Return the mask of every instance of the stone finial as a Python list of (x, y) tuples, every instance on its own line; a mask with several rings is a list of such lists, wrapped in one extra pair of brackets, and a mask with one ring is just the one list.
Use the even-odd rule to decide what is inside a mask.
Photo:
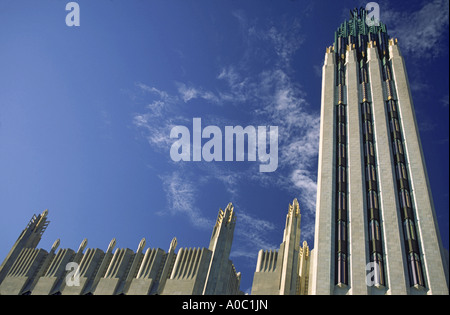
[(87, 238), (84, 238), (82, 242), (81, 242), (79, 247), (78, 250), (79, 253), (83, 252), (84, 250), (87, 245)]
[(146, 243), (146, 239), (144, 238), (142, 238), (139, 244), (136, 252), (141, 252), (145, 246)]
[(290, 203), (289, 206), (288, 212), (287, 216), (289, 217), (293, 215), (298, 216), (300, 214), (300, 210), (299, 205), (297, 198), (296, 197), (293, 201), (292, 206)]
[(308, 258), (309, 256), (309, 247), (306, 240), (304, 240), (302, 245), (303, 245), (302, 249), (305, 257)]
[(57, 239), (53, 244), (51, 248), (51, 252), (55, 252), (58, 247), (59, 247), (60, 243), (60, 239)]
[(299, 204), (297, 199), (296, 197), (293, 201), (292, 207), (293, 206), (294, 213), (297, 217), (300, 213), (300, 209)]
[(169, 251), (172, 251), (176, 249), (177, 243), (177, 239), (178, 238), (174, 237), (171, 242), (170, 246)]
[(107, 252), (112, 252), (112, 251), (114, 248), (116, 244), (116, 240), (114, 237), (109, 244), (108, 249), (107, 247)]
[(228, 212), (228, 216), (227, 223), (230, 223), (232, 221), (234, 214), (234, 207), (231, 202), (227, 205), (226, 212)]

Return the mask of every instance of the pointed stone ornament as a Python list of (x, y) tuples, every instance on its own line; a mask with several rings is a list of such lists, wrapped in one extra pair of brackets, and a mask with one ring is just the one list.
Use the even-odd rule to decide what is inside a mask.
[(170, 246), (169, 251), (174, 251), (176, 249), (177, 243), (177, 239), (178, 238), (174, 237), (171, 242)]
[(53, 244), (51, 248), (51, 252), (55, 252), (58, 247), (59, 247), (60, 243), (60, 239), (57, 239)]
[(139, 244), (136, 252), (138, 253), (142, 252), (143, 248), (144, 248), (146, 243), (146, 239), (144, 238), (142, 238)]
[(114, 237), (109, 244), (108, 248), (107, 249), (107, 253), (111, 253), (114, 248), (116, 244), (116, 240)]
[(87, 245), (87, 238), (84, 238), (82, 242), (81, 242), (77, 252), (80, 253), (82, 253)]

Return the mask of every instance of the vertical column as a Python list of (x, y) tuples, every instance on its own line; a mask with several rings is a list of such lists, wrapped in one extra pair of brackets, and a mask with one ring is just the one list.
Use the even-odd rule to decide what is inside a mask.
[(43, 213), (37, 216), (33, 215), (26, 228), (22, 232), (18, 238), (8, 254), (0, 266), (0, 283), (1, 283), (11, 267), (24, 248), (35, 248), (38, 244), (40, 240), (50, 221), (47, 220), (48, 210), (44, 210)]
[(364, 180), (363, 165), (363, 154), (361, 136), (360, 110), (358, 92), (359, 81), (357, 71), (358, 67), (355, 48), (350, 44), (347, 51), (346, 77), (347, 95), (347, 100), (348, 160), (348, 216), (349, 220), (348, 236), (349, 240), (350, 288), (352, 294), (367, 294), (366, 277), (366, 244), (363, 184)]
[[(419, 134), (404, 61), (399, 51), (397, 44), (391, 39), (389, 47), (390, 60), (392, 68), (392, 73), (393, 87), (396, 93), (400, 128), (403, 132), (400, 134), (404, 137), (403, 147), (406, 158), (405, 164), (407, 170), (406, 175), (409, 175), (409, 185), (405, 182), (405, 186), (409, 188), (411, 196), (412, 206), (412, 211), (416, 217), (416, 222), (407, 221), (411, 227), (417, 227), (419, 247), (413, 255), (422, 253), (419, 261), (424, 269), (424, 279), (422, 284), (414, 279), (414, 274), (420, 275), (419, 266), (410, 266), (411, 277), (410, 285), (426, 285), (432, 294), (448, 294), (447, 279), (444, 271), (447, 267), (442, 255), (443, 251), (436, 218), (433, 201), (427, 174), (426, 167)], [(407, 262), (410, 265), (414, 258)], [(401, 173), (399, 173), (400, 179), (402, 178)], [(413, 269), (418, 269), (416, 273)], [(394, 117), (393, 122), (396, 121)]]
[(298, 292), (296, 292), (300, 295), (307, 295), (308, 293), (309, 280), (310, 268), (310, 251), (306, 241), (304, 241), (299, 253), (299, 273), (298, 271), (299, 277)]
[(123, 293), (125, 294), (127, 293), (133, 279), (136, 275), (138, 271), (139, 265), (142, 260), (143, 256), (142, 251), (146, 243), (146, 242), (145, 238), (142, 238), (139, 244), (130, 267), (123, 286), (117, 294)]
[(221, 291), (227, 281), (228, 274), (227, 271), (233, 236), (236, 220), (236, 216), (234, 213), (234, 207), (230, 202), (224, 211), (220, 210), (216, 224), (213, 230), (213, 233), (210, 241), (209, 250), (212, 251), (212, 255), (203, 292), (204, 295), (217, 294)]
[(330, 294), (334, 287), (334, 261), (335, 257), (334, 250), (335, 245), (334, 238), (334, 197), (335, 149), (335, 112), (334, 108), (335, 96), (335, 75), (336, 71), (335, 60), (335, 56), (332, 48), (328, 48), (325, 57), (325, 61), (322, 70), (321, 116), (320, 127), (320, 136), (318, 166), (318, 173), (317, 194), (315, 226), (315, 246), (313, 267), (311, 283), (311, 294)]
[(281, 267), (282, 267), (280, 286), (280, 295), (292, 295), (296, 293), (298, 277), (298, 256), (300, 248), (300, 224), (301, 218), (299, 206), (297, 199), (294, 199), (292, 206), (290, 204), (286, 220), (286, 224), (283, 238), (284, 248)]
[[(363, 131), (362, 135), (364, 151), (364, 168), (365, 188), (364, 192), (366, 197), (366, 226), (368, 238), (368, 262), (372, 263), (369, 270), (374, 277), (368, 280), (372, 283), (367, 285), (379, 288), (385, 287), (385, 260), (383, 246), (382, 229), (381, 218), (379, 208), (379, 192), (378, 185), (377, 164), (375, 150), (375, 141), (372, 114), (373, 110), (372, 105), (372, 98), (368, 87), (370, 83), (368, 79), (367, 63), (367, 35), (360, 34), (358, 39), (359, 57), (359, 77), (361, 96), (360, 107), (361, 111), (360, 115)], [(385, 293), (381, 291), (375, 292), (371, 291), (371, 293)]]
[(157, 294), (162, 294), (163, 291), (167, 280), (169, 278), (169, 274), (171, 270), (173, 262), (176, 256), (175, 251), (177, 244), (177, 239), (174, 237), (171, 242), (169, 250), (164, 265), (161, 275), (159, 285), (157, 289)]
[(388, 292), (392, 294), (406, 294), (406, 281), (404, 269), (400, 232), (401, 232), (400, 220), (397, 209), (398, 208), (393, 174), (394, 172), (389, 137), (389, 129), (386, 118), (387, 114), (385, 108), (382, 81), (382, 75), (377, 48), (369, 44), (368, 51), (368, 59), (367, 63), (369, 72), (370, 92), (372, 97), (373, 119), (373, 126), (375, 137), (375, 146), (377, 165), (376, 169), (379, 181), (379, 204), (382, 215), (383, 237), (386, 256), (386, 274), (388, 281)]
[(348, 253), (348, 183), (347, 179), (348, 161), (348, 147), (346, 131), (347, 131), (347, 105), (346, 94), (347, 90), (346, 81), (345, 58), (347, 37), (338, 37), (336, 42), (337, 48), (336, 60), (337, 66), (337, 83), (337, 97), (336, 110), (337, 114), (336, 121), (336, 125), (337, 141), (336, 145), (337, 157), (335, 161), (336, 165), (336, 183), (337, 191), (335, 195), (335, 212), (334, 223), (336, 228), (335, 235), (335, 281), (336, 287), (334, 293), (344, 293), (342, 289), (347, 290), (349, 273)]

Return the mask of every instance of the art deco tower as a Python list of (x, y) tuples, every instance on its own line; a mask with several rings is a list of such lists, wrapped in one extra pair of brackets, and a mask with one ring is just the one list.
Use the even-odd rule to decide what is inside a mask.
[(335, 33), (334, 45), (327, 48), (322, 73), (321, 119), (316, 214), (315, 240), (310, 288), (310, 294), (448, 294), (448, 268), (444, 256), (423, 154), (404, 61), (396, 39), (389, 38), (384, 24), (369, 26), (366, 22), (366, 11), (354, 9), (349, 20), (342, 23)]
[(42, 214), (38, 215), (39, 216), (34, 215), (26, 227), (22, 232), (11, 249), (7, 256), (3, 262), (0, 266), (0, 284), (6, 276), (6, 274), (19, 256), (22, 250), (27, 249), (35, 249), (39, 242), (49, 223), (47, 218), (48, 210), (45, 210)]
[(241, 295), (240, 286), (241, 276), (229, 258), (236, 220), (233, 204), (229, 203), (225, 210), (220, 210), (211, 238), (209, 248), (180, 248), (176, 254), (177, 239), (173, 238), (167, 253), (159, 248), (149, 248), (143, 253), (146, 242), (145, 238), (141, 239), (136, 252), (128, 248), (116, 248), (116, 238), (112, 239), (105, 252), (98, 248), (87, 248), (87, 238), (82, 241), (77, 251), (67, 248), (56, 250), (61, 242), (57, 239), (49, 252), (36, 247), (49, 223), (47, 219), (48, 211), (44, 211), (41, 215), (34, 216), (19, 237), (6, 258), (0, 267), (0, 295), (148, 295), (225, 295)]
[(261, 249), (258, 254), (258, 258), (252, 286), (252, 295), (306, 295), (308, 291), (309, 274), (310, 266), (310, 255), (309, 248), (306, 241), (303, 242), (303, 247), (300, 247), (300, 237), (301, 231), (300, 227), (301, 219), (300, 208), (297, 199), (294, 199), (292, 204), (289, 205), (282, 242), (278, 250), (265, 250)]

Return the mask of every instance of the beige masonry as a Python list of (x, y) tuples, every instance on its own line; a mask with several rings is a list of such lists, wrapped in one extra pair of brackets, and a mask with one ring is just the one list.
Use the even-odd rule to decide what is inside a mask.
[[(334, 217), (334, 205), (333, 198), (334, 194), (335, 154), (335, 112), (334, 108), (335, 98), (335, 55), (331, 48), (328, 48), (325, 57), (325, 61), (322, 70), (321, 120), (320, 125), (320, 135), (318, 165), (318, 174), (317, 191), (316, 213), (314, 245), (314, 252), (311, 264), (312, 273), (311, 275), (310, 294), (328, 295), (334, 291), (334, 226), (332, 218)], [(320, 249), (318, 252), (316, 248)]]
[[(301, 219), (299, 202), (295, 199), (289, 206), (283, 238), (279, 249), (259, 250), (251, 294), (278, 295), (360, 295), (426, 295), (435, 294), (448, 295), (449, 279), (448, 253), (443, 249), (405, 65), (396, 40), (388, 39), (385, 27), (367, 29), (364, 24), (365, 11), (353, 10), (351, 23), (345, 22), (338, 31), (349, 40), (345, 51), (341, 40), (339, 56), (334, 45), (326, 49), (322, 73), (321, 112), (314, 249), (310, 250), (306, 241), (300, 246)], [(87, 247), (87, 239), (82, 241), (77, 251), (70, 249), (59, 249), (58, 239), (48, 251), (36, 248), (49, 223), (47, 210), (31, 219), (0, 266), (0, 295), (216, 295), (220, 294), (240, 295), (241, 276), (229, 258), (237, 219), (231, 202), (224, 210), (220, 210), (207, 248), (180, 248), (176, 253), (177, 239), (173, 237), (168, 251), (158, 248), (148, 248), (144, 252), (145, 239), (141, 240), (136, 251), (126, 248), (115, 249), (116, 239), (111, 240), (106, 251)], [(345, 105), (345, 138), (339, 128), (339, 150), (345, 147), (345, 163), (337, 162), (338, 127), (344, 126), (343, 116), (337, 114), (336, 103)], [(381, 261), (385, 281), (379, 281), (375, 286), (370, 280), (370, 263), (376, 260)], [(397, 120), (397, 114), (388, 111), (387, 105), (394, 103), (398, 112), (399, 131), (391, 130), (391, 124)], [(373, 143), (373, 155), (367, 163), (367, 142)], [(403, 198), (403, 207), (399, 196), (409, 191), (411, 207)], [(397, 166), (404, 166), (406, 176), (398, 179)], [(377, 205), (368, 205), (368, 195), (376, 196)], [(369, 141), (364, 133), (369, 121), (372, 130)], [(367, 170), (375, 170), (375, 179), (368, 179)], [(336, 206), (337, 194), (343, 204)], [(405, 153), (399, 153), (398, 140)], [(71, 270), (66, 268), (71, 264), (78, 267)], [(357, 39), (355, 34), (366, 37)], [(365, 105), (370, 104), (371, 113)]]
[[(368, 67), (370, 86), (373, 108), (373, 126), (375, 138), (374, 144), (377, 163), (376, 167), (378, 176), (379, 199), (381, 216), (381, 223), (384, 243), (387, 285), (387, 289), (386, 293), (395, 294), (406, 294), (406, 276), (405, 271), (406, 265), (404, 264), (401, 233), (401, 220), (398, 213), (398, 205), (395, 186), (394, 167), (391, 151), (391, 146), (389, 138), (389, 126), (386, 118), (387, 114), (384, 100), (387, 99), (386, 93), (383, 88), (383, 85), (380, 61), (376, 47), (368, 47)], [(373, 289), (374, 293), (380, 293), (380, 289)]]
[(408, 172), (410, 176), (411, 194), (415, 216), (425, 280), (425, 287), (412, 287), (409, 283), (408, 264), (399, 209), (399, 197), (397, 193), (395, 166), (390, 138), (390, 129), (386, 104), (388, 98), (387, 83), (383, 80), (382, 63), (375, 42), (369, 42), (367, 50), (368, 90), (372, 105), (374, 145), (376, 164), (383, 256), (386, 282), (385, 286), (371, 286), (366, 283), (367, 274), (366, 265), (370, 261), (365, 189), (364, 149), (362, 140), (361, 87), (358, 81), (358, 64), (354, 47), (348, 45), (345, 62), (345, 72), (344, 101), (347, 111), (347, 133), (348, 182), (348, 286), (335, 286), (335, 212), (334, 197), (336, 193), (335, 183), (336, 137), (336, 115), (334, 107), (337, 100), (336, 70), (334, 46), (327, 48), (322, 73), (321, 119), (318, 166), (315, 239), (312, 255), (309, 294), (316, 294), (448, 294), (448, 267), (440, 237), (416, 120), (405, 66), (396, 40), (389, 40), (389, 53), (395, 86), (394, 93), (398, 102), (400, 123), (403, 131), (405, 153)]
[(348, 202), (349, 216), (349, 225), (348, 229), (349, 235), (349, 275), (350, 279), (349, 290), (352, 294), (367, 294), (367, 287), (365, 282), (366, 276), (366, 253), (367, 235), (365, 227), (367, 221), (366, 219), (364, 201), (364, 186), (360, 184), (364, 181), (364, 169), (362, 140), (361, 136), (362, 132), (360, 121), (354, 117), (361, 117), (358, 77), (358, 65), (356, 55), (356, 50), (349, 46), (347, 52), (346, 60), (347, 98), (347, 116), (348, 162), (351, 167), (348, 168), (349, 194)]
[(158, 294), (169, 295), (181, 294), (186, 295), (241, 295), (240, 286), (241, 275), (236, 270), (229, 257), (236, 219), (233, 206), (231, 202), (224, 210), (220, 210), (208, 248), (182, 248), (176, 253), (177, 240), (174, 238), (167, 253), (159, 248), (149, 248), (143, 253), (146, 241), (142, 238), (136, 251), (126, 248), (119, 248), (114, 251), (116, 240), (112, 239), (105, 253), (102, 249), (86, 248), (87, 240), (83, 240), (77, 252), (70, 249), (60, 249), (56, 252), (59, 245), (58, 239), (49, 252), (36, 248), (43, 233), (49, 222), (47, 219), (48, 211), (44, 211), (41, 215), (34, 216), (19, 237), (0, 267), (0, 295), (154, 295)]
[(310, 255), (309, 248), (306, 241), (303, 242), (303, 247), (300, 246), (300, 236), (301, 232), (300, 225), (301, 220), (300, 209), (297, 199), (294, 199), (293, 204), (289, 204), (289, 208), (284, 231), (283, 240), (278, 250), (265, 250), (261, 249), (258, 254), (258, 258), (256, 268), (254, 275), (251, 294), (254, 295), (304, 295), (308, 294), (309, 279), (310, 273)]
[(410, 181), (412, 193), (413, 207), (415, 211), (421, 251), (423, 255), (422, 259), (424, 263), (425, 275), (428, 294), (448, 294), (448, 268), (443, 249), (436, 216), (423, 153), (413, 104), (405, 64), (396, 41), (391, 40), (389, 47), (389, 51), (395, 85), (395, 89), (397, 94), (400, 118), (400, 123), (402, 127), (407, 161), (407, 166), (410, 176)]

